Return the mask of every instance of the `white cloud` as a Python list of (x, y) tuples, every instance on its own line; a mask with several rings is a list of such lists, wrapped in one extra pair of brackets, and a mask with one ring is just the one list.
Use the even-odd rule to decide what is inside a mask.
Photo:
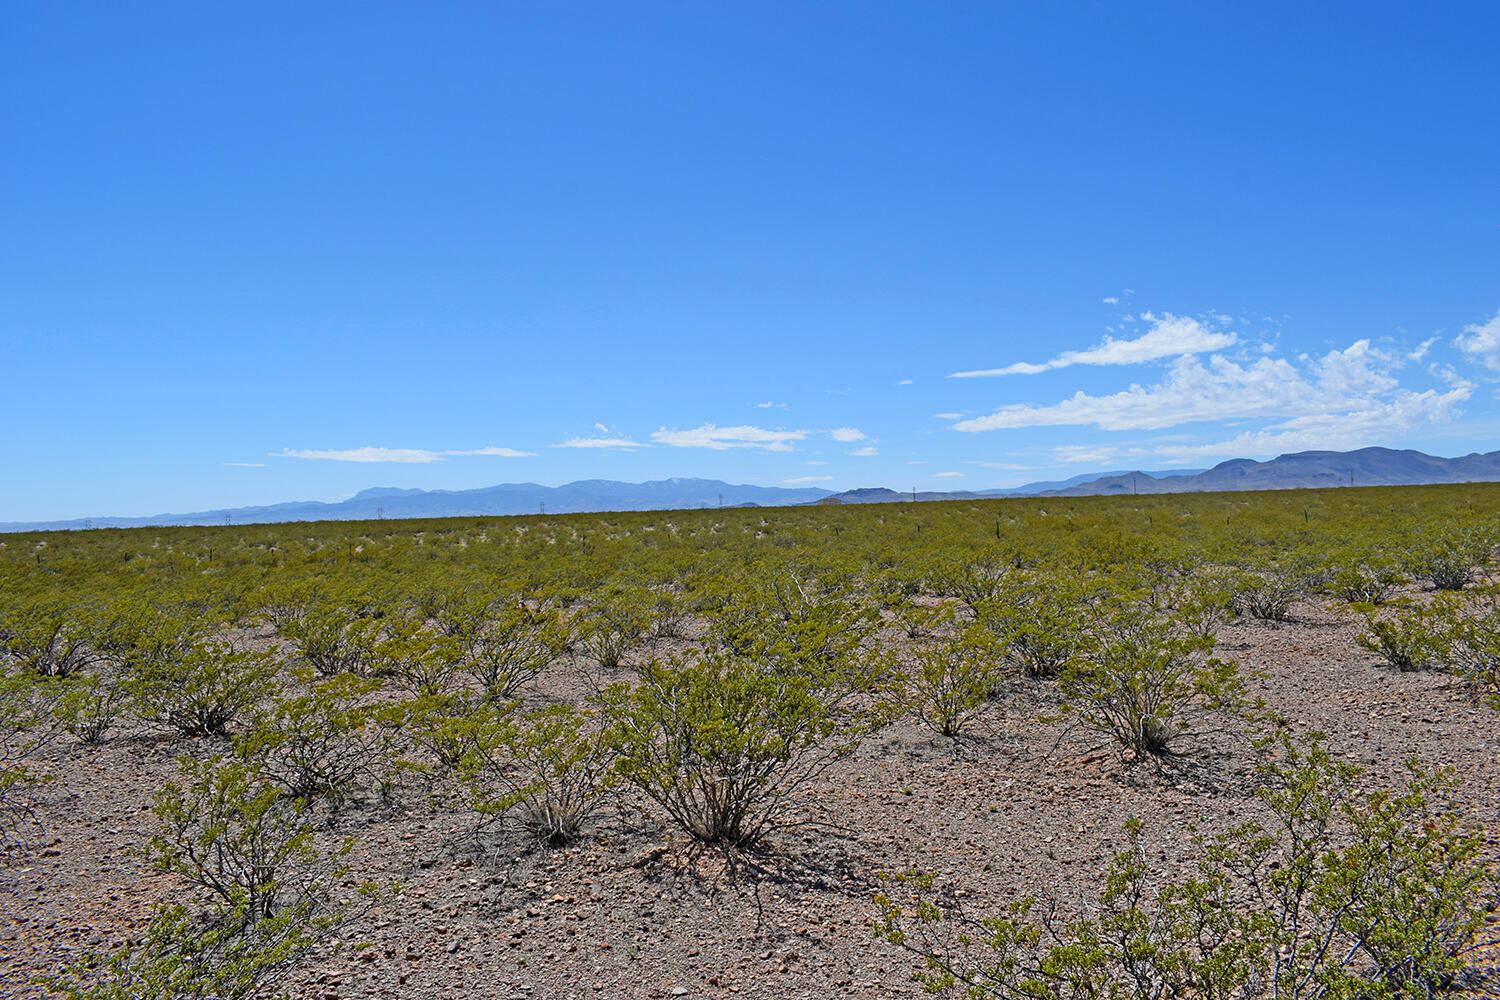
[(490, 446), (471, 450), (451, 450), (442, 452), (443, 455), (464, 456), (483, 456), (512, 458), (535, 457), (536, 453), (526, 452), (504, 447)]
[(964, 414), (955, 412), (944, 412), (933, 414), (934, 418), (948, 420), (959, 420)]
[(249, 462), (223, 462), (222, 465), (230, 467), (251, 468), (262, 468), (267, 466), (267, 463)]
[(1138, 385), (1108, 396), (1093, 396), (1081, 391), (1054, 405), (1011, 404), (987, 416), (960, 421), (953, 428), (968, 432), (1040, 426), (1093, 426), (1106, 430), (1159, 429), (1194, 422), (1244, 418), (1284, 418), (1368, 408), (1395, 389), (1397, 383), (1385, 372), (1394, 362), (1363, 339), (1344, 351), (1331, 351), (1322, 358), (1305, 360), (1314, 377), (1310, 379), (1288, 360), (1262, 357), (1244, 366), (1216, 354), (1206, 364), (1194, 357), (1182, 357), (1170, 368), (1163, 382), (1145, 387)]
[(1441, 393), (1431, 389), (1421, 393), (1403, 392), (1395, 400), (1348, 412), (1312, 414), (1296, 417), (1258, 431), (1244, 432), (1228, 440), (1198, 445), (1164, 445), (1156, 449), (1158, 454), (1178, 459), (1269, 455), (1309, 450), (1351, 450), (1386, 441), (1424, 425), (1444, 423), (1457, 416), (1457, 405), (1469, 397), (1473, 387), (1465, 384)]
[(1473, 324), (1465, 326), (1463, 332), (1454, 340), (1454, 344), (1466, 355), (1493, 370), (1500, 371), (1500, 310), (1485, 324)]
[(1109, 296), (1102, 299), (1105, 304), (1115, 305), (1120, 302), (1120, 298), (1117, 296)]
[(899, 386), (914, 384), (912, 379), (904, 379), (895, 383)]
[(1053, 448), (1053, 461), (1059, 464), (1089, 463), (1094, 464), (1112, 462), (1116, 453), (1115, 449), (1108, 446), (1090, 445), (1069, 445)]
[[(518, 451), (510, 448), (494, 446), (463, 450), (398, 449), (367, 446), (359, 448), (339, 450), (293, 449), (285, 448), (279, 453), (272, 453), (272, 457), (281, 457), (302, 459), (370, 463), (424, 464), (443, 461), (445, 456), (482, 456), (515, 458), (524, 457), (535, 457), (535, 453)], [(237, 465), (249, 465), (252, 463), (225, 463)]]
[(963, 478), (965, 474), (961, 472), (953, 471), (934, 473), (934, 478)]
[(272, 457), (281, 457), (301, 459), (371, 463), (391, 463), (420, 464), (441, 461), (441, 455), (437, 452), (421, 449), (396, 449), (366, 446), (359, 448), (340, 450), (297, 450), (285, 448), (279, 453), (272, 453)]
[(783, 479), (782, 482), (788, 484), (800, 484), (831, 481), (835, 477), (829, 476), (803, 476)]
[(824, 460), (810, 460), (802, 463), (807, 466), (824, 466), (830, 463)]
[(872, 445), (868, 445), (847, 453), (855, 457), (874, 457), (879, 454), (877, 446)]
[(1424, 341), (1415, 349), (1406, 355), (1407, 359), (1413, 361), (1419, 361), (1425, 358), (1431, 347), (1439, 338), (1433, 337)]
[(864, 440), (866, 436), (864, 433), (856, 428), (847, 427), (833, 429), (829, 432), (835, 441), (847, 443)]
[(1195, 319), (1166, 313), (1158, 317), (1146, 312), (1142, 318), (1152, 323), (1152, 329), (1135, 339), (1116, 339), (1107, 336), (1101, 344), (1081, 351), (1067, 351), (1044, 363), (1018, 362), (1003, 368), (951, 373), (950, 378), (960, 378), (1030, 374), (1078, 365), (1132, 365), (1165, 358), (1204, 353), (1224, 349), (1238, 342), (1237, 333), (1212, 331)]
[(627, 449), (625, 450), (649, 447), (649, 445), (624, 438), (584, 438), (576, 437), (548, 447), (558, 448)]
[(804, 440), (810, 432), (803, 430), (768, 430), (752, 426), (718, 427), (710, 423), (691, 430), (668, 430), (664, 427), (650, 434), (653, 441), (675, 447), (700, 447), (718, 450), (737, 448), (754, 448), (772, 451), (793, 451), (793, 442)]
[(773, 408), (787, 409), (789, 404), (770, 401), (765, 401), (754, 404), (756, 408), (766, 409)]

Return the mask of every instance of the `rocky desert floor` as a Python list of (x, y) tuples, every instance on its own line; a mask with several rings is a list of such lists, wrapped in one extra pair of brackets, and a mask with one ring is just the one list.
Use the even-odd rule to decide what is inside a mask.
[[(1046, 895), (1078, 910), (1098, 894), (1105, 864), (1126, 842), (1120, 827), (1131, 816), (1143, 818), (1152, 859), (1167, 874), (1192, 864), (1191, 826), (1211, 834), (1256, 814), (1253, 746), (1243, 727), (1205, 716), (1177, 758), (1160, 767), (1127, 764), (1095, 734), (1038, 721), (1056, 703), (1046, 683), (1019, 682), (990, 703), (970, 739), (946, 741), (908, 718), (882, 731), (806, 789), (806, 826), (780, 833), (755, 854), (692, 845), (643, 800), (621, 793), (582, 841), (560, 850), (533, 845), (517, 834), (479, 835), (458, 791), (419, 777), (408, 779), (393, 800), (344, 810), (323, 837), (356, 836), (355, 869), (359, 878), (400, 880), (404, 890), (365, 913), (291, 978), (289, 995), (320, 998), (865, 997), (919, 995), (914, 957), (873, 936), (879, 872), (919, 868), (954, 882), (975, 913), (1024, 895)], [(30, 980), (90, 951), (119, 946), (143, 931), (155, 902), (185, 891), (171, 876), (153, 873), (139, 851), (153, 827), (152, 796), (175, 772), (177, 755), (216, 753), (216, 744), (123, 731), (96, 749), (54, 743), (47, 766), (57, 777), (41, 791), (36, 848), (0, 870), (0, 990), (7, 996), (43, 996)], [(1369, 787), (1392, 784), (1407, 758), (1455, 768), (1463, 780), (1454, 808), (1487, 833), (1490, 849), (1500, 856), (1500, 717), (1459, 680), (1439, 673), (1397, 673), (1355, 644), (1360, 617), (1319, 602), (1303, 602), (1290, 623), (1238, 620), (1220, 629), (1218, 654), (1239, 660), (1254, 692), (1290, 718), (1296, 731), (1324, 730), (1335, 753), (1366, 767)], [(579, 679), (560, 669), (546, 679), (537, 697), (576, 697)], [(1500, 995), (1500, 978), (1470, 984), (1480, 994)]]

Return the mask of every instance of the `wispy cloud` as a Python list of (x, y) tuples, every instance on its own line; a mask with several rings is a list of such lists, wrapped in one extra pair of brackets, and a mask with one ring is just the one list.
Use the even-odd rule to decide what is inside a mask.
[(556, 444), (548, 445), (553, 448), (613, 449), (629, 450), (648, 447), (650, 445), (625, 438), (612, 437), (606, 438), (595, 437), (593, 438), (576, 437)]
[[(442, 461), (448, 456), (480, 456), (514, 458), (535, 457), (535, 453), (521, 451), (507, 447), (491, 446), (474, 449), (431, 450), (427, 449), (391, 448), (367, 446), (353, 449), (298, 449), (284, 448), (280, 453), (271, 453), (271, 457), (366, 463), (424, 464)], [(230, 465), (255, 466), (263, 463), (224, 463)]]
[(690, 430), (669, 430), (664, 427), (650, 434), (653, 441), (674, 447), (697, 447), (719, 450), (746, 448), (774, 451), (792, 451), (794, 442), (804, 440), (810, 432), (803, 430), (770, 430), (746, 425), (730, 427), (719, 427), (710, 423)]
[(267, 463), (251, 462), (223, 462), (222, 465), (230, 467), (249, 468), (262, 468), (267, 466)]
[(950, 378), (962, 378), (1033, 374), (1078, 365), (1108, 366), (1137, 364), (1160, 359), (1210, 352), (1227, 348), (1238, 342), (1237, 333), (1212, 331), (1196, 319), (1164, 313), (1160, 317), (1146, 312), (1141, 318), (1153, 324), (1149, 331), (1134, 339), (1116, 339), (1108, 337), (1101, 343), (1085, 350), (1067, 351), (1043, 363), (1018, 362), (1002, 368), (958, 372), (951, 374)]
[(1118, 451), (1109, 446), (1086, 445), (1067, 445), (1055, 447), (1053, 451), (1053, 461), (1058, 464), (1071, 464), (1084, 463), (1095, 464), (1112, 462)]
[[(1216, 355), (1206, 365), (1195, 357), (1180, 358), (1160, 383), (1145, 387), (1138, 385), (1112, 395), (1094, 396), (1080, 391), (1068, 399), (1049, 405), (1011, 404), (990, 415), (956, 422), (954, 429), (970, 432), (1042, 426), (1093, 426), (1106, 430), (1160, 429), (1195, 422), (1243, 418), (1284, 418), (1368, 409), (1420, 395), (1400, 388), (1388, 372), (1400, 362), (1371, 347), (1368, 340), (1359, 340), (1344, 351), (1332, 351), (1320, 358), (1300, 358), (1306, 373), (1287, 359), (1261, 358), (1245, 366)], [(1466, 398), (1470, 387), (1460, 385), (1456, 399)]]
[(513, 458), (536, 457), (536, 453), (522, 451), (504, 447), (490, 446), (471, 450), (451, 450), (442, 452), (441, 455), (462, 456), (484, 456)]
[(937, 419), (952, 420), (959, 420), (964, 414), (956, 412), (943, 412), (933, 414), (933, 417)]
[(945, 471), (945, 472), (934, 473), (934, 478), (963, 478), (965, 473), (954, 471)]
[(775, 408), (786, 409), (789, 405), (783, 402), (765, 401), (754, 404), (756, 408), (765, 409)]
[(830, 476), (803, 476), (783, 479), (782, 482), (788, 484), (804, 484), (818, 482), (832, 481), (834, 477)]
[(895, 383), (899, 386), (903, 386), (913, 384), (913, 379), (903, 379)]
[(443, 460), (438, 452), (421, 449), (397, 449), (367, 446), (358, 448), (341, 450), (298, 450), (286, 448), (280, 453), (272, 453), (272, 457), (280, 457), (310, 460), (319, 460), (370, 463), (424, 464)]
[(864, 440), (866, 436), (863, 432), (856, 428), (850, 427), (835, 428), (829, 432), (833, 439), (838, 442), (847, 443)]
[(1420, 393), (1406, 393), (1392, 402), (1350, 412), (1314, 414), (1297, 417), (1258, 431), (1241, 433), (1229, 439), (1200, 445), (1162, 445), (1155, 450), (1158, 454), (1177, 459), (1187, 459), (1278, 454), (1308, 450), (1351, 450), (1383, 442), (1422, 426), (1445, 423), (1457, 416), (1457, 405), (1470, 395), (1471, 387), (1463, 386), (1441, 393), (1431, 390)]
[(879, 455), (878, 448), (874, 445), (867, 445), (847, 453), (851, 456), (856, 457), (874, 457)]
[(1454, 345), (1472, 360), (1476, 361), (1493, 370), (1500, 371), (1500, 310), (1495, 316), (1483, 324), (1473, 324), (1465, 326), (1463, 331), (1454, 341)]

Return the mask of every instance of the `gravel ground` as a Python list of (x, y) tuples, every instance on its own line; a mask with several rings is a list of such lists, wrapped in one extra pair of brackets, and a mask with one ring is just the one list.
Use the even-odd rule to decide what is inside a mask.
[[(1255, 813), (1252, 749), (1246, 733), (1207, 717), (1181, 758), (1162, 769), (1128, 766), (1094, 735), (1037, 721), (1053, 703), (1046, 684), (1020, 683), (990, 703), (972, 740), (943, 741), (908, 718), (880, 733), (806, 790), (809, 826), (779, 834), (765, 851), (750, 855), (695, 847), (636, 799), (622, 796), (579, 844), (563, 849), (534, 848), (518, 838), (481, 838), (449, 790), (412, 780), (393, 802), (346, 811), (323, 837), (356, 836), (355, 867), (361, 878), (399, 879), (406, 888), (350, 925), (344, 939), (373, 946), (322, 950), (291, 980), (290, 993), (300, 997), (853, 997), (919, 995), (912, 956), (874, 938), (876, 873), (918, 867), (957, 881), (975, 911), (1027, 894), (1052, 895), (1070, 909), (1097, 895), (1105, 863), (1126, 842), (1120, 826), (1132, 815), (1144, 819), (1153, 863), (1176, 872), (1191, 858), (1189, 823), (1212, 834)], [(0, 871), (0, 987), (7, 996), (41, 996), (29, 980), (89, 950), (115, 946), (142, 932), (154, 902), (184, 892), (171, 876), (152, 873), (138, 851), (152, 828), (151, 795), (176, 772), (176, 755), (214, 753), (214, 743), (125, 732), (96, 749), (57, 746), (38, 813), (43, 832), (37, 849)], [(1219, 630), (1219, 651), (1255, 672), (1251, 688), (1291, 719), (1296, 730), (1324, 729), (1335, 752), (1368, 768), (1371, 786), (1389, 782), (1407, 758), (1456, 767), (1462, 776), (1460, 809), (1491, 831), (1500, 811), (1500, 717), (1450, 676), (1394, 672), (1355, 644), (1360, 618), (1316, 603), (1302, 603), (1291, 622), (1236, 621)], [(576, 692), (578, 679), (561, 670), (546, 680), (552, 697)]]

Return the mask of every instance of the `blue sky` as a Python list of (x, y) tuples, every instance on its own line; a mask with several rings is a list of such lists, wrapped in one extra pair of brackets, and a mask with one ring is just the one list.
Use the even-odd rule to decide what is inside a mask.
[(139, 514), (346, 495), (372, 485), (465, 488), (504, 482), (704, 476), (752, 483), (983, 489), (1107, 468), (1205, 467), (1225, 458), (1376, 444), (1452, 455), (1500, 448), (1500, 72), (1494, 4), (559, 4), (24, 4), (9, 9), (0, 47), (0, 385), (4, 386), (0, 520)]

